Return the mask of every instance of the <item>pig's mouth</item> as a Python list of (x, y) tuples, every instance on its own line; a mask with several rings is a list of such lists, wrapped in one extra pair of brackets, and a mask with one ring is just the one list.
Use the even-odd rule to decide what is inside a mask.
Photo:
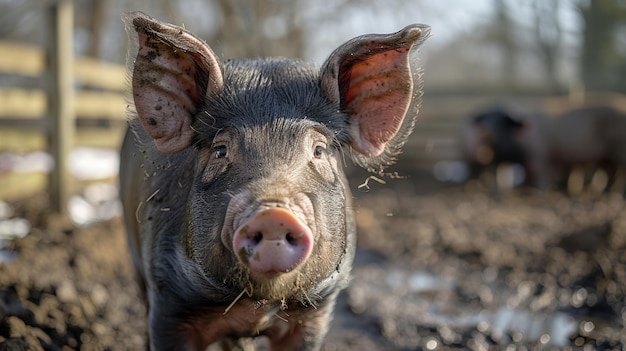
[(288, 272), (272, 270), (262, 273), (258, 273), (251, 270), (242, 263), (233, 267), (228, 275), (228, 286), (243, 293), (242, 294), (255, 300), (272, 301), (276, 301), (296, 299), (305, 300), (299, 296), (306, 293), (310, 283), (306, 278), (300, 267)]

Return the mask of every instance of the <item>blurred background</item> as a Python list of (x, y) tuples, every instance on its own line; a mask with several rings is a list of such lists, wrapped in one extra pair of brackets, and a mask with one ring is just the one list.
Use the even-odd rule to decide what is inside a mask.
[[(140, 10), (160, 20), (181, 25), (206, 41), (217, 55), (224, 59), (263, 56), (288, 56), (321, 64), (335, 47), (360, 34), (394, 32), (413, 22), (432, 25), (432, 35), (418, 54), (424, 73), (424, 96), (417, 125), (395, 169), (401, 177), (379, 180), (349, 166), (357, 204), (360, 240), (354, 283), (341, 300), (336, 330), (330, 334), (328, 351), (350, 346), (365, 350), (466, 349), (487, 350), (556, 349), (621, 349), (626, 338), (626, 254), (626, 207), (622, 187), (608, 192), (609, 184), (619, 184), (608, 170), (590, 194), (583, 183), (597, 178), (588, 175), (566, 176), (565, 185), (551, 184), (541, 193), (527, 183), (529, 169), (515, 156), (492, 168), (485, 161), (480, 173), (472, 172), (464, 130), (473, 117), (502, 104), (550, 118), (586, 106), (608, 107), (623, 115), (626, 110), (626, 2), (622, 0), (349, 0), (327, 1), (283, 0), (136, 0), (0, 0), (0, 277), (0, 294), (9, 286), (23, 299), (39, 302), (43, 291), (59, 298), (60, 309), (68, 309), (67, 322), (74, 318), (65, 300), (79, 299), (85, 320), (76, 335), (64, 327), (44, 327), (47, 321), (27, 324), (47, 331), (49, 343), (72, 348), (98, 341), (99, 349), (133, 349), (143, 343), (141, 336), (124, 330), (127, 320), (141, 320), (134, 289), (127, 295), (115, 292), (133, 284), (127, 263), (105, 257), (125, 251), (117, 192), (118, 149), (126, 127), (125, 64), (128, 42), (121, 18), (124, 12)], [(97, 275), (81, 273), (80, 253), (62, 254), (64, 264), (70, 262), (65, 278), (42, 280), (30, 273), (33, 283), (19, 280), (45, 249), (18, 241), (32, 233), (56, 239), (36, 239), (37, 243), (66, 246), (71, 250), (89, 252), (98, 264)], [(588, 145), (624, 154), (617, 168), (626, 164), (626, 149), (612, 142), (626, 137), (626, 122), (608, 126), (613, 134), (603, 134)], [(51, 225), (41, 218), (57, 212), (70, 217), (71, 225)], [(587, 124), (564, 134), (576, 144), (579, 130), (596, 130)], [(75, 231), (87, 234), (73, 244), (65, 244)], [(89, 314), (82, 295), (88, 295), (95, 313)], [(43, 271), (56, 264), (35, 264)], [(76, 281), (90, 281), (84, 288)]]
[[(127, 40), (121, 19), (123, 12), (141, 10), (158, 19), (182, 25), (207, 41), (220, 58), (268, 56), (297, 57), (320, 64), (333, 49), (350, 38), (366, 33), (383, 33), (395, 31), (410, 23), (419, 22), (431, 24), (433, 35), (420, 54), (425, 74), (425, 94), (419, 125), (407, 149), (412, 167), (429, 168), (438, 162), (460, 160), (459, 126), (463, 119), (492, 103), (511, 100), (548, 113), (558, 113), (591, 100), (624, 106), (621, 96), (626, 90), (626, 9), (620, 0), (488, 0), (474, 1), (454, 0), (449, 2), (392, 0), (385, 2), (358, 0), (325, 2), (293, 1), (221, 1), (199, 0), (165, 1), (75, 0), (70, 18), (71, 33), (58, 34), (72, 42), (66, 45), (74, 54), (71, 86), (75, 97), (67, 104), (68, 118), (75, 120), (66, 151), (78, 147), (117, 148), (125, 124), (125, 105), (122, 94), (125, 88), (124, 68)], [(0, 147), (1, 189), (25, 193), (30, 187), (13, 187), (7, 170), (34, 171), (51, 169), (55, 161), (42, 152), (55, 142), (53, 135), (46, 138), (45, 120), (54, 119), (56, 81), (54, 60), (45, 60), (55, 55), (54, 1), (23, 1), (1, 0), (0, 5)], [(75, 151), (67, 166), (84, 178), (93, 169), (93, 176), (111, 176), (112, 172), (87, 163), (93, 158), (83, 148)], [(453, 164), (440, 164), (438, 177), (445, 180), (466, 181), (463, 168)], [(41, 188), (42, 182), (35, 175), (33, 186)], [(20, 174), (19, 181), (32, 177)], [(108, 156), (109, 162), (115, 162), (115, 156)]]
[[(31, 1), (1, 0), (0, 5), (0, 184), (4, 197), (29, 192), (32, 186), (12, 186), (11, 170), (20, 172), (19, 181), (32, 180), (33, 189), (41, 189), (44, 179), (39, 171), (52, 169), (56, 152), (41, 153), (58, 141), (46, 125), (60, 107), (54, 101), (66, 101), (67, 119), (76, 120), (70, 127), (73, 138), (60, 153), (79, 147), (71, 156), (73, 161), (60, 160), (79, 177), (113, 177), (115, 165), (106, 170), (100, 161), (96, 165), (88, 164), (91, 157), (84, 147), (117, 148), (125, 125), (124, 68), (127, 40), (121, 19), (123, 12), (141, 10), (158, 19), (182, 25), (206, 40), (217, 54), (224, 58), (267, 56), (297, 57), (320, 64), (335, 47), (352, 37), (366, 33), (382, 33), (395, 31), (410, 23), (419, 22), (431, 24), (433, 35), (421, 52), (425, 84), (424, 102), (417, 130), (406, 150), (412, 167), (429, 168), (438, 162), (460, 160), (459, 126), (463, 119), (488, 105), (508, 99), (548, 113), (558, 113), (591, 100), (624, 106), (621, 96), (626, 90), (626, 11), (623, 2), (618, 0), (488, 0), (474, 1), (454, 0), (449, 2), (392, 0), (385, 2), (359, 0), (323, 2), (295, 1), (225, 1), (193, 0), (169, 1), (75, 0), (69, 20), (72, 30), (58, 35), (71, 43), (63, 43), (74, 55), (69, 86), (74, 87), (72, 99), (54, 97), (57, 67), (51, 58), (60, 52), (55, 50), (54, 1)], [(467, 171), (455, 164), (441, 163), (436, 176), (444, 180), (465, 181)], [(115, 157), (98, 149), (97, 159), (115, 163)]]

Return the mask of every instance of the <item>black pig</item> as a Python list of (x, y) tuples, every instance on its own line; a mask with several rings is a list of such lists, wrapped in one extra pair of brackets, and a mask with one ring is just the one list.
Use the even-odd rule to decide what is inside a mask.
[(520, 139), (525, 138), (526, 130), (523, 117), (514, 111), (503, 107), (495, 107), (470, 117), (461, 125), (461, 141), (460, 146), (463, 159), (468, 166), (472, 177), (477, 177), (486, 169), (496, 168), (503, 163), (512, 163), (525, 164), (529, 159), (528, 155), (530, 150)]
[(150, 348), (156, 350), (203, 350), (216, 342), (223, 347), (254, 345), (250, 338), (265, 336), (271, 350), (318, 350), (322, 345), (338, 293), (347, 285), (355, 249), (355, 226), (349, 189), (341, 164), (341, 151), (350, 149), (357, 164), (379, 172), (389, 165), (413, 128), (421, 94), (421, 75), (413, 60), (415, 50), (429, 36), (429, 26), (413, 24), (394, 34), (360, 36), (336, 49), (320, 70), (294, 59), (267, 59), (220, 61), (205, 43), (183, 28), (157, 21), (139, 12), (126, 16), (127, 31), (138, 50), (129, 59), (132, 79), (131, 127), (121, 151), (120, 183), (130, 250), (148, 301)]
[(553, 181), (553, 174), (587, 165), (596, 166), (606, 164), (613, 168), (626, 166), (626, 143), (623, 136), (626, 129), (626, 115), (617, 109), (606, 106), (590, 106), (570, 110), (558, 116), (546, 116), (536, 113), (517, 111), (511, 108), (497, 108), (486, 111), (469, 119), (464, 125), (462, 133), (462, 144), (465, 161), (479, 168), (506, 162), (521, 164), (525, 170), (528, 184), (545, 190)]

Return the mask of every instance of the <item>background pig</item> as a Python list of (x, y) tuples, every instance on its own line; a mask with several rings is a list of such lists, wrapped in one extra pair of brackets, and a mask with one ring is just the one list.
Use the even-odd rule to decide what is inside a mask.
[(248, 338), (266, 335), (272, 350), (318, 350), (326, 333), (338, 292), (347, 284), (355, 247), (355, 228), (349, 188), (341, 166), (341, 151), (350, 149), (355, 162), (379, 173), (389, 164), (413, 128), (420, 96), (420, 74), (412, 64), (414, 51), (428, 36), (429, 26), (411, 25), (394, 34), (361, 36), (346, 43), (333, 52), (320, 70), (295, 60), (271, 59), (220, 61), (204, 42), (180, 27), (162, 23), (140, 13), (132, 13), (126, 19), (128, 34), (137, 45), (136, 55), (131, 55), (132, 105), (136, 113), (122, 147), (121, 192), (130, 247), (140, 280), (145, 286), (149, 315), (150, 347), (156, 350), (201, 350), (219, 341), (223, 347), (253, 345)]
[(511, 106), (497, 106), (468, 118), (461, 127), (460, 143), (462, 156), (469, 168), (471, 177), (477, 177), (486, 170), (497, 172), (497, 168), (504, 164), (519, 164), (524, 166), (526, 183), (545, 187), (546, 175), (544, 174), (547, 160), (547, 151), (543, 118), (537, 114), (528, 112)]
[(587, 107), (572, 110), (555, 117), (542, 117), (538, 115), (519, 113), (501, 108), (484, 113), (470, 119), (464, 128), (463, 135), (464, 155), (471, 167), (493, 165), (504, 162), (519, 163), (525, 167), (528, 183), (544, 189), (553, 179), (552, 175), (559, 171), (569, 171), (577, 167), (607, 165), (614, 170), (617, 167), (626, 165), (626, 142), (623, 137), (626, 133), (626, 115), (615, 109), (608, 107)]
[(626, 127), (626, 114), (611, 107), (602, 106), (598, 107), (588, 107), (572, 110), (556, 117), (548, 119), (546, 123), (546, 131), (550, 163), (559, 169), (570, 171), (575, 168), (588, 167), (596, 168), (601, 167), (608, 171), (610, 178), (615, 178), (618, 170), (626, 165)]

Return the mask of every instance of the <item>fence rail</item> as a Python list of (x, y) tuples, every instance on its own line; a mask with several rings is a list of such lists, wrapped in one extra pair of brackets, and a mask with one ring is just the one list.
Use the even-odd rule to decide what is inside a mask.
[[(79, 88), (75, 93), (75, 108), (74, 113), (77, 118), (102, 118), (121, 121), (125, 121), (125, 101), (123, 93), (126, 87), (126, 75), (124, 66), (84, 57), (76, 57), (74, 68), (75, 86)], [(42, 119), (47, 117), (48, 95), (45, 89), (26, 89), (19, 87), (0, 87), (0, 125), (8, 127), (21, 124), (16, 120), (31, 119)], [(39, 78), (41, 87), (45, 84), (43, 76), (46, 72), (46, 55), (45, 50), (37, 46), (27, 45), (4, 41), (0, 41), (0, 73)]]
[[(0, 72), (8, 73), (28, 77), (38, 77), (45, 73), (46, 69), (46, 54), (45, 50), (37, 46), (23, 44), (5, 41), (0, 41)], [(101, 88), (105, 90), (123, 92), (126, 86), (125, 71), (125, 66), (101, 61), (96, 59), (85, 57), (75, 57), (74, 73), (77, 84), (87, 87)]]
[[(104, 119), (122, 129), (125, 118), (125, 100), (123, 94), (126, 85), (125, 68), (121, 65), (102, 62), (91, 58), (77, 57), (73, 54), (74, 12), (72, 0), (56, 0), (44, 4), (41, 10), (45, 12), (46, 39), (44, 48), (9, 42), (0, 42), (0, 75), (7, 77), (21, 76), (30, 84), (15, 84), (20, 86), (0, 86), (0, 131), (7, 136), (0, 139), (13, 139), (12, 133), (30, 133), (35, 129), (45, 140), (46, 150), (54, 159), (56, 165), (48, 176), (48, 188), (51, 209), (63, 215), (67, 215), (67, 204), (72, 191), (72, 180), (69, 171), (68, 159), (71, 149), (75, 144), (75, 134), (81, 132), (80, 119)], [(117, 147), (120, 138), (111, 141), (111, 146)], [(6, 79), (9, 83), (15, 79)]]

